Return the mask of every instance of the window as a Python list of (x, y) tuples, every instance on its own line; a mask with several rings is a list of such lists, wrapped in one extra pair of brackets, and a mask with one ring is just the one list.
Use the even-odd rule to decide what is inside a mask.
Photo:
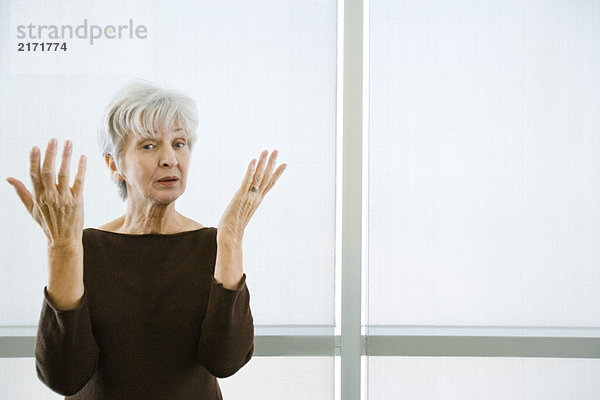
[[(84, 227), (97, 227), (126, 212), (98, 149), (95, 133), (106, 105), (121, 85), (138, 77), (187, 92), (196, 101), (200, 124), (185, 194), (177, 202), (177, 211), (207, 226), (215, 226), (240, 183), (248, 162), (264, 149), (279, 150), (278, 162), (290, 165), (251, 220), (244, 239), (244, 265), (255, 324), (255, 357), (232, 377), (218, 380), (225, 398), (263, 399), (266, 386), (273, 398), (298, 399), (564, 398), (593, 399), (600, 391), (600, 290), (598, 237), (600, 224), (597, 157), (600, 6), (594, 2), (486, 1), (482, 2), (401, 0), (177, 2), (166, 4), (139, 0), (127, 3), (110, 1), (99, 10), (83, 3), (45, 8), (40, 1), (0, 3), (0, 17), (7, 56), (0, 59), (3, 172), (30, 186), (27, 151), (34, 145), (44, 149), (50, 137), (73, 140), (73, 158), (87, 155)], [(0, 281), (0, 398), (60, 399), (35, 377), (33, 347), (47, 276), (46, 238), (7, 184), (0, 191), (5, 206), (0, 211), (5, 240), (0, 241), (5, 273)], [(18, 51), (18, 26), (80, 26), (85, 23), (129, 32), (139, 28), (142, 37), (67, 39), (67, 52)], [(71, 182), (77, 170), (71, 161)]]

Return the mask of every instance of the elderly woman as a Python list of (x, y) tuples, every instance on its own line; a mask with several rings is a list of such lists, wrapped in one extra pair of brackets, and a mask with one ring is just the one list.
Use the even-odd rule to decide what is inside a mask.
[(35, 346), (37, 375), (47, 386), (67, 399), (223, 399), (216, 377), (230, 377), (251, 359), (254, 348), (254, 327), (242, 265), (242, 238), (247, 224), (266, 194), (274, 185), (288, 164), (281, 164), (273, 174), (277, 153), (275, 149), (266, 164), (267, 150), (249, 163), (242, 183), (216, 227), (205, 227), (175, 211), (175, 201), (185, 192), (191, 154), (196, 138), (197, 117), (195, 102), (178, 91), (164, 89), (145, 82), (135, 82), (122, 88), (108, 107), (99, 136), (105, 161), (127, 207), (126, 214), (98, 228), (83, 228), (83, 187), (86, 164), (85, 156), (81, 156), (73, 186), (69, 188), (69, 166), (72, 150), (71, 140), (65, 141), (57, 184), (54, 171), (57, 141), (50, 139), (41, 168), (39, 149), (34, 145), (30, 157), (30, 173), (34, 195), (17, 179), (8, 178), (27, 210), (44, 231), (48, 239), (49, 281), (46, 287)]

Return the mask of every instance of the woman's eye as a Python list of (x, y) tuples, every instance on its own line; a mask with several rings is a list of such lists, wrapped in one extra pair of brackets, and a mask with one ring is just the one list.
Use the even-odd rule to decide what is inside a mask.
[[(154, 144), (147, 144), (142, 147), (142, 148), (148, 150), (152, 150), (147, 147), (149, 146), (154, 146)], [(185, 146), (185, 143), (181, 142), (175, 144), (178, 145), (182, 145), (177, 148), (181, 148)]]

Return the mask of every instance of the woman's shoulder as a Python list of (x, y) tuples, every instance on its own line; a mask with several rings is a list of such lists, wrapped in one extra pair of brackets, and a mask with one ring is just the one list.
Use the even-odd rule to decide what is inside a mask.
[(98, 228), (95, 229), (106, 231), (118, 233), (118, 226), (117, 222), (122, 221), (122, 217), (120, 217), (116, 219), (98, 227)]
[(184, 217), (186, 221), (186, 228), (183, 230), (195, 230), (205, 228), (207, 227), (189, 218), (185, 217)]
[[(124, 215), (114, 220), (108, 222), (94, 229), (116, 233), (121, 233), (128, 234), (131, 232), (126, 232), (121, 229), (124, 219)], [(182, 232), (193, 231), (201, 229), (206, 228), (206, 227), (199, 223), (193, 220), (182, 215), (182, 228), (179, 230)]]

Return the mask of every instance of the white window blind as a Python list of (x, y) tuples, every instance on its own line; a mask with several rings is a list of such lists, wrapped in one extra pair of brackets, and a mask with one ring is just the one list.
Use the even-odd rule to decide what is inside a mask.
[[(198, 141), (193, 149), (186, 191), (176, 202), (178, 211), (206, 226), (215, 226), (241, 183), (249, 161), (266, 149), (279, 151), (278, 162), (289, 166), (253, 216), (244, 236), (244, 263), (259, 349), (241, 374), (223, 380), (222, 390), (233, 398), (243, 389), (244, 398), (264, 399), (264, 387), (271, 387), (274, 397), (290, 399), (286, 381), (295, 382), (298, 398), (331, 398), (334, 388), (335, 243), (337, 24), (337, 3), (333, 1), (176, 1), (170, 2), (110, 0), (104, 3), (45, 1), (4, 1), (0, 3), (1, 42), (0, 79), (1, 170), (5, 180), (8, 175), (20, 180), (31, 189), (29, 174), (29, 151), (34, 144), (45, 151), (48, 139), (73, 140), (73, 161), (84, 153), (88, 160), (84, 189), (85, 209), (84, 227), (97, 227), (122, 215), (125, 210), (96, 143), (96, 132), (105, 108), (116, 91), (131, 79), (141, 78), (188, 93), (196, 102), (199, 116)], [(47, 278), (46, 238), (8, 183), (1, 184), (0, 193), (4, 206), (0, 209), (2, 272), (0, 283), (0, 339), (35, 336)], [(130, 24), (147, 27), (146, 39), (98, 39), (91, 45), (88, 39), (69, 39), (67, 52), (18, 52), (18, 25), (70, 25), (75, 28), (87, 22), (87, 27)], [(13, 358), (3, 354), (0, 378), (0, 398), (11, 398), (36, 380), (33, 359)], [(298, 337), (310, 344), (313, 337), (331, 344), (313, 358), (310, 345), (291, 356), (278, 345), (282, 339)], [(247, 387), (243, 376), (263, 375), (264, 383)], [(71, 185), (77, 166), (71, 161)], [(267, 376), (281, 381), (277, 389)]]
[[(600, 3), (593, 1), (396, 1), (370, 0), (369, 12), (368, 253), (364, 325), (368, 336), (366, 354), (375, 347), (379, 335), (393, 335), (401, 345), (406, 335), (477, 336), (600, 337), (600, 246), (600, 208), (599, 119), (600, 93)], [(540, 398), (597, 398), (600, 363), (595, 360), (528, 358), (500, 359), (490, 357), (459, 359), (381, 357), (382, 349), (364, 360), (366, 398)]]

